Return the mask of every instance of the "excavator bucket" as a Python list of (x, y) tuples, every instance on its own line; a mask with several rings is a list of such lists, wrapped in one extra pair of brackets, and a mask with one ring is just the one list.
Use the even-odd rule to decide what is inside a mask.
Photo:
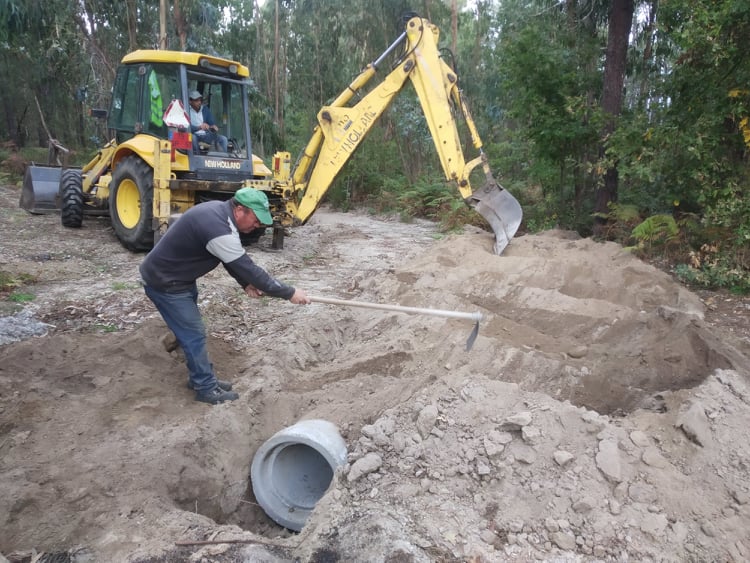
[(495, 242), (494, 251), (498, 256), (502, 253), (520, 226), (523, 215), (522, 209), (518, 201), (506, 190), (497, 184), (490, 176), (487, 183), (480, 189), (472, 193), (469, 199), (469, 204), (480, 214), (485, 218), (492, 228), (495, 234)]
[(32, 165), (28, 166), (25, 173), (19, 205), (24, 209), (35, 214), (58, 212), (59, 208), (59, 202), (58, 198), (60, 177), (62, 169), (57, 167)]

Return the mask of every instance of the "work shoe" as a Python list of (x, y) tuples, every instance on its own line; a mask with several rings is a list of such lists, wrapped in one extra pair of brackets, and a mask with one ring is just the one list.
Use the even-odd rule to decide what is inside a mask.
[[(217, 385), (221, 390), (226, 391), (231, 391), (233, 387), (232, 383), (226, 381), (218, 380), (217, 378)], [(194, 390), (194, 386), (191, 380), (189, 378), (186, 385), (190, 390)]]
[(198, 401), (208, 403), (213, 405), (222, 403), (226, 401), (232, 401), (238, 399), (239, 395), (235, 392), (222, 390), (217, 386), (210, 391), (204, 392), (196, 392), (195, 400)]

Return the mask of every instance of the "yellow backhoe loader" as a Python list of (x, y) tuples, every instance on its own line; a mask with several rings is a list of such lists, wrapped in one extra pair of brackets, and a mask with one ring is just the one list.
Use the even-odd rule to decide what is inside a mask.
[[(495, 233), (495, 252), (500, 255), (521, 224), (522, 210), (516, 199), (494, 181), (477, 129), (459, 89), (457, 73), (439, 56), (439, 28), (416, 15), (405, 22), (405, 30), (378, 59), (368, 65), (331, 104), (320, 109), (312, 137), (293, 167), (290, 152), (275, 153), (270, 169), (251, 151), (248, 103), (249, 70), (238, 62), (196, 53), (149, 50), (136, 51), (125, 56), (116, 76), (107, 123), (113, 138), (83, 169), (31, 165), (26, 171), (20, 205), (33, 213), (60, 210), (63, 226), (80, 228), (84, 215), (108, 213), (118, 238), (128, 250), (149, 250), (173, 220), (190, 207), (210, 199), (229, 199), (236, 190), (247, 186), (267, 193), (274, 220), (272, 245), (282, 249), (285, 229), (304, 224), (316, 210), (333, 181), (377, 120), (409, 80), (417, 94), (447, 180), (454, 183), (467, 204), (483, 216)], [(226, 149), (195, 142), (189, 126), (188, 97), (197, 90), (215, 118), (221, 135), (227, 137)], [(467, 161), (457, 126), (458, 115), (465, 121), (475, 154)], [(390, 57), (396, 57), (386, 76), (366, 93), (362, 91)], [(475, 168), (483, 173), (484, 183), (478, 190), (472, 187), (469, 176)]]

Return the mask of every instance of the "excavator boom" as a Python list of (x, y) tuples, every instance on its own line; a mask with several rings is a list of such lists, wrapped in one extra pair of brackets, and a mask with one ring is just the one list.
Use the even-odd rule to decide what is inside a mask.
[[(199, 53), (141, 50), (125, 55), (117, 72), (107, 124), (113, 138), (90, 162), (79, 169), (30, 165), (25, 175), (20, 205), (34, 214), (60, 211), (63, 227), (80, 227), (83, 214), (109, 214), (115, 233), (125, 247), (134, 251), (149, 250), (179, 215), (204, 200), (228, 200), (237, 189), (248, 186), (267, 193), (273, 218), (273, 248), (281, 249), (286, 228), (305, 223), (316, 210), (334, 180), (389, 105), (409, 81), (415, 89), (447, 181), (454, 183), (467, 205), (483, 215), (495, 233), (495, 253), (501, 254), (520, 226), (523, 211), (515, 198), (494, 180), (478, 132), (458, 85), (457, 73), (439, 56), (439, 28), (417, 16), (405, 20), (404, 32), (374, 61), (368, 65), (334, 101), (320, 109), (312, 136), (293, 168), (289, 152), (275, 153), (270, 170), (252, 151), (246, 96), (250, 71), (238, 62)], [(209, 145), (194, 147), (183, 115), (189, 93), (196, 89), (211, 101), (231, 144), (214, 151)], [(470, 137), (470, 147), (464, 152), (456, 120), (464, 121)], [(477, 190), (469, 179), (475, 169), (484, 173), (485, 183)], [(387, 58), (389, 69), (378, 83), (370, 85)], [(162, 91), (171, 93), (172, 102), (165, 109)], [(139, 100), (131, 108), (124, 100)]]
[[(405, 31), (377, 60), (372, 63), (329, 105), (322, 108), (317, 115), (318, 123), (292, 174), (293, 196), (289, 206), (297, 224), (303, 224), (313, 214), (338, 173), (394, 98), (409, 79), (417, 94), (447, 180), (455, 183), (465, 202), (485, 218), (495, 233), (495, 252), (500, 255), (519, 227), (522, 219), (522, 209), (517, 200), (497, 183), (493, 177), (477, 129), (459, 89), (457, 75), (441, 58), (438, 49), (439, 29), (423, 18), (413, 17), (407, 22)], [(347, 105), (376, 74), (383, 60), (401, 46), (404, 50), (398, 62), (386, 77), (353, 105)], [(456, 113), (461, 113), (467, 126), (476, 155), (467, 163), (456, 122)], [(486, 181), (480, 189), (472, 189), (469, 177), (473, 170), (481, 165)]]

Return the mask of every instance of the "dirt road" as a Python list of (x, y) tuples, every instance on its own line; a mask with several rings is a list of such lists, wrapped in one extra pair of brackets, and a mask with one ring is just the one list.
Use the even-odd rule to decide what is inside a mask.
[[(234, 382), (241, 400), (215, 407), (193, 401), (180, 356), (161, 345), (166, 329), (138, 285), (137, 267), (142, 257), (122, 250), (105, 219), (87, 219), (80, 230), (62, 229), (57, 216), (31, 216), (17, 208), (18, 189), (0, 187), (0, 271), (36, 280), (16, 291), (35, 298), (26, 302), (0, 301), (0, 551), (10, 559), (37, 552), (65, 554), (73, 561), (384, 561), (650, 560), (743, 561), (750, 559), (750, 341), (748, 300), (696, 295), (617, 247), (556, 232), (516, 238), (501, 258), (493, 255), (491, 235), (475, 230), (445, 238), (428, 222), (411, 223), (320, 210), (309, 224), (294, 231), (282, 252), (270, 252), (264, 239), (248, 252), (278, 278), (321, 296), (483, 313), (479, 336), (471, 352), (463, 350), (472, 325), (466, 321), (315, 304), (303, 308), (272, 299), (249, 300), (226, 273), (218, 269), (200, 282), (200, 303), (210, 331), (210, 350), (219, 376)], [(308, 417), (334, 421), (347, 443), (350, 458), (300, 535), (278, 527), (255, 503), (247, 476), (255, 450), (276, 431)], [(176, 542), (222, 539), (243, 543), (178, 546)]]

